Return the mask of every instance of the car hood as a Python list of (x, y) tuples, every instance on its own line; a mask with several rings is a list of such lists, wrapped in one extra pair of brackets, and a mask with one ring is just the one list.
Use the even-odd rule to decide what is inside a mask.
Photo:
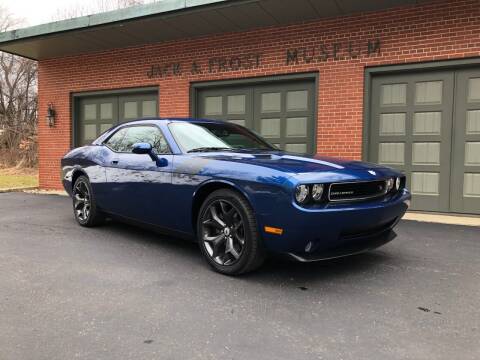
[(305, 179), (314, 178), (320, 173), (324, 175), (333, 174), (339, 175), (343, 173), (342, 180), (363, 178), (368, 179), (391, 175), (396, 172), (392, 169), (375, 164), (358, 161), (315, 155), (316, 156), (301, 155), (279, 151), (267, 152), (242, 152), (205, 153), (198, 156), (213, 159), (247, 164), (259, 166), (287, 173), (294, 177)]

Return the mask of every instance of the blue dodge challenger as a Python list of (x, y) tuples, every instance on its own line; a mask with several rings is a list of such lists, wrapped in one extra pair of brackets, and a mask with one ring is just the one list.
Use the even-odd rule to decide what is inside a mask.
[(396, 236), (393, 229), (409, 206), (410, 194), (405, 187), (405, 177), (395, 170), (374, 164), (316, 156), (305, 156), (281, 151), (253, 132), (239, 125), (220, 121), (185, 119), (147, 119), (121, 124), (105, 132), (90, 145), (72, 150), (62, 158), (62, 178), (65, 189), (72, 196), (74, 216), (81, 226), (91, 227), (100, 223), (107, 217), (117, 218), (181, 237), (198, 241), (202, 253), (209, 264), (220, 273), (234, 275), (251, 271), (261, 265), (266, 255), (270, 253), (282, 254), (299, 261), (305, 262), (351, 255), (373, 249), (390, 241)]

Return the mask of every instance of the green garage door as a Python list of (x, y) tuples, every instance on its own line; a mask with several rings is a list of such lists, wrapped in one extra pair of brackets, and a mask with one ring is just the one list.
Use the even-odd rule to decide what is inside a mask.
[(114, 125), (135, 119), (158, 116), (158, 97), (157, 93), (139, 93), (136, 94), (80, 98), (77, 103), (77, 108), (76, 137), (75, 145), (80, 146), (88, 144), (97, 138), (102, 133)]
[(272, 143), (285, 150), (298, 153), (315, 153), (314, 120), (315, 98), (314, 82), (301, 82), (294, 82), (276, 83), (251, 86), (234, 86), (204, 89), (199, 91), (196, 113), (197, 117), (224, 120), (242, 125), (252, 129), (266, 138)]
[(444, 71), (375, 77), (372, 82), (372, 114), (370, 128), (369, 160), (397, 168), (405, 173), (412, 193), (412, 209), (419, 210), (449, 212), (480, 213), (480, 71)]

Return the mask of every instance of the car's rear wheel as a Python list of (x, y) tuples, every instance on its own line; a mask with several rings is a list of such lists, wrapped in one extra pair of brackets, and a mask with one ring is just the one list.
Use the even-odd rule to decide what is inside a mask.
[(204, 202), (200, 210), (197, 222), (197, 229), (198, 239), (202, 253), (210, 265), (218, 272), (229, 275), (237, 275), (254, 270), (263, 263), (265, 251), (258, 231), (256, 219), (250, 205), (239, 193), (226, 189), (221, 189), (210, 194)]
[(77, 178), (73, 187), (73, 207), (75, 219), (81, 226), (90, 227), (100, 224), (104, 219), (103, 214), (98, 210), (93, 193), (91, 185), (88, 178), (83, 175)]

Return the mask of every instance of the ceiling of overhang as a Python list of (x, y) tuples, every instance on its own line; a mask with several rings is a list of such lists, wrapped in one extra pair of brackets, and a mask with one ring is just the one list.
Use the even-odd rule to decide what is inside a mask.
[(432, 0), (270, 0), (233, 0), (221, 1), (217, 0), (208, 5), (206, 1), (198, 1), (202, 6), (187, 6), (177, 11), (158, 12), (138, 17), (133, 16), (127, 19), (115, 20), (112, 14), (107, 18), (111, 21), (92, 26), (80, 26), (69, 28), (67, 22), (54, 23), (64, 26), (65, 30), (58, 32), (52, 31), (46, 24), (36, 28), (28, 28), (24, 30), (24, 38), (13, 33), (8, 34), (12, 40), (5, 36), (0, 37), (0, 50), (39, 60), (125, 47), (185, 38), (189, 38), (225, 32), (232, 32), (267, 26), (288, 24), (320, 18), (338, 16), (361, 12), (385, 9), (391, 7), (427, 2)]

